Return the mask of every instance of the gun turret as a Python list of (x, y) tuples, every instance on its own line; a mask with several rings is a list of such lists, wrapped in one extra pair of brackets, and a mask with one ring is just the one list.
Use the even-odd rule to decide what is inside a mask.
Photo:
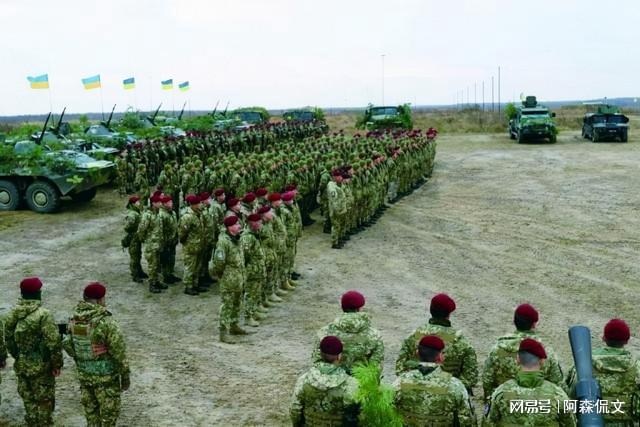
[(185, 108), (187, 104), (187, 102), (185, 101), (182, 108), (180, 113), (178, 117), (178, 121), (180, 121), (182, 119)]
[(227, 114), (228, 107), (230, 103), (230, 101), (228, 101), (222, 114), (222, 115), (226, 117), (226, 112)]
[[(592, 402), (594, 406), (601, 396), (601, 391), (599, 385), (593, 376), (591, 343), (590, 332), (588, 328), (584, 326), (573, 326), (568, 331), (577, 377), (576, 391), (576, 396), (579, 401), (588, 401)], [(591, 414), (585, 411), (578, 413), (578, 425), (581, 427), (604, 427), (604, 421), (601, 414), (594, 411)]]
[(159, 112), (162, 105), (162, 103), (160, 103), (160, 104), (156, 110), (155, 111), (153, 115), (154, 116), (149, 117), (149, 121), (155, 126), (155, 120)]
[(218, 106), (220, 101), (218, 100), (211, 114), (213, 118), (214, 117), (215, 119), (215, 115), (217, 111)]
[(62, 121), (66, 111), (66, 107), (64, 107), (58, 122), (53, 131), (53, 133), (57, 136), (59, 135), (61, 126), (62, 125)]
[(114, 104), (114, 105), (107, 121), (104, 125), (108, 129), (110, 128), (110, 124), (112, 120), (115, 108), (116, 108), (116, 104)]
[(51, 112), (50, 112), (47, 117), (46, 119), (40, 135), (36, 141), (34, 142), (38, 145), (40, 145), (46, 131), (47, 127), (48, 124), (51, 117)]

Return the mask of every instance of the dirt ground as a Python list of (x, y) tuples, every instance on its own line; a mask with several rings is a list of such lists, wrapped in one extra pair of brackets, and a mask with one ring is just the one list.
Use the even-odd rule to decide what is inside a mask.
[[(521, 302), (532, 302), (541, 312), (540, 330), (560, 355), (565, 368), (571, 361), (566, 329), (575, 323), (590, 326), (597, 341), (604, 324), (610, 317), (623, 316), (636, 331), (639, 325), (640, 229), (640, 142), (636, 139), (627, 144), (582, 142), (577, 132), (564, 132), (556, 144), (516, 144), (504, 135), (443, 135), (439, 140), (436, 167), (431, 181), (386, 211), (377, 224), (351, 239), (343, 250), (332, 250), (318, 223), (307, 230), (299, 246), (297, 269), (303, 276), (298, 289), (273, 311), (263, 325), (237, 345), (219, 344), (216, 325), (219, 296), (215, 290), (195, 298), (183, 294), (179, 285), (158, 296), (129, 280), (126, 255), (119, 247), (125, 202), (109, 189), (104, 189), (90, 205), (67, 205), (56, 215), (39, 215), (26, 211), (0, 214), (0, 313), (6, 313), (18, 296), (18, 283), (25, 275), (37, 275), (45, 279), (44, 303), (61, 321), (70, 314), (86, 282), (99, 279), (109, 286), (107, 302), (126, 335), (132, 370), (132, 388), (123, 395), (121, 426), (287, 425), (290, 394), (297, 376), (308, 366), (314, 332), (338, 314), (340, 293), (352, 288), (364, 292), (375, 326), (381, 330), (386, 345), (385, 382), (394, 380), (393, 367), (402, 339), (427, 319), (426, 302), (435, 292), (448, 292), (459, 304), (451, 320), (468, 334), (482, 364), (495, 337), (511, 330), (512, 309)], [(58, 382), (55, 420), (62, 426), (81, 426), (84, 422), (74, 364), (67, 356), (63, 373)], [(0, 426), (20, 426), (23, 414), (10, 359), (8, 368), (2, 371)], [(640, 350), (636, 340), (631, 341), (632, 350)]]

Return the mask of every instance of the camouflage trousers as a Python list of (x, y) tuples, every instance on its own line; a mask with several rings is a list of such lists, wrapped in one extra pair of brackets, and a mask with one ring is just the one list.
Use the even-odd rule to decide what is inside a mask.
[(212, 244), (207, 244), (205, 248), (201, 253), (201, 257), (199, 274), (198, 276), (199, 278), (203, 277), (207, 277), (209, 274), (207, 266), (208, 266), (208, 261), (211, 259), (213, 251), (215, 250), (215, 246), (211, 245)]
[(219, 323), (220, 329), (228, 329), (230, 326), (238, 323), (239, 319), (243, 293), (243, 276), (235, 273), (227, 274), (226, 270), (219, 282), (220, 284), (220, 289), (221, 303), (219, 311)]
[(275, 267), (276, 261), (267, 259), (266, 262), (266, 273), (261, 292), (261, 300), (264, 301), (272, 295), (275, 291), (276, 275), (277, 272)]
[(176, 245), (171, 243), (164, 246), (160, 254), (161, 269), (163, 278), (166, 281), (167, 278), (173, 275), (175, 271), (176, 253)]
[(331, 217), (331, 240), (334, 245), (338, 244), (344, 235), (344, 231), (343, 216), (341, 215), (335, 215)]
[(134, 278), (141, 277), (143, 269), (141, 264), (142, 252), (142, 245), (140, 241), (135, 237), (131, 242), (128, 248), (128, 251), (130, 258), (129, 266), (131, 275)]
[(51, 375), (45, 375), (30, 377), (17, 374), (17, 385), (18, 393), (23, 400), (25, 411), (25, 421), (28, 427), (40, 427), (53, 425), (53, 414), (55, 407), (55, 378)]
[(161, 250), (159, 246), (155, 245), (145, 245), (144, 251), (144, 255), (148, 265), (148, 273), (150, 283), (157, 283), (159, 280), (159, 270), (160, 266)]
[(116, 426), (116, 422), (119, 416), (121, 405), (121, 391), (119, 381), (110, 382), (110, 383), (95, 385), (80, 383), (81, 399), (84, 409), (88, 427), (109, 427)]
[(297, 239), (294, 239), (293, 241), (287, 244), (287, 252), (285, 258), (285, 262), (284, 266), (286, 271), (285, 276), (287, 279), (290, 277), (294, 267), (295, 259), (297, 252)]
[(199, 274), (201, 270), (201, 265), (202, 259), (200, 253), (192, 253), (184, 250), (183, 255), (184, 270), (183, 281), (186, 289), (194, 289), (198, 287), (199, 281)]
[(263, 283), (265, 280), (265, 276), (260, 276), (248, 277), (244, 289), (244, 315), (246, 319), (254, 317), (258, 308), (262, 301), (263, 295)]
[(283, 286), (286, 282), (288, 278), (287, 273), (287, 260), (288, 252), (285, 246), (284, 251), (278, 254), (278, 259), (276, 267), (276, 278), (275, 289)]

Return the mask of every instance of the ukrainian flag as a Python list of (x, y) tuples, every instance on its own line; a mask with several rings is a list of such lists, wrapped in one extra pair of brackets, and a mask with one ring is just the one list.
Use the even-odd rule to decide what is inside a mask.
[(173, 80), (171, 79), (167, 79), (169, 80), (161, 81), (162, 89), (165, 90), (169, 90), (173, 89)]
[(37, 76), (36, 77), (28, 76), (27, 79), (30, 83), (30, 87), (33, 89), (49, 89), (48, 73), (43, 75)]
[(101, 86), (100, 75), (96, 75), (91, 77), (81, 79), (85, 89), (88, 90), (97, 88), (101, 88)]
[(180, 91), (185, 91), (189, 90), (189, 82), (187, 81), (184, 82), (179, 84), (178, 86)]
[(125, 90), (128, 90), (135, 89), (135, 78), (133, 77), (129, 77), (131, 78), (124, 79), (123, 82), (123, 86)]

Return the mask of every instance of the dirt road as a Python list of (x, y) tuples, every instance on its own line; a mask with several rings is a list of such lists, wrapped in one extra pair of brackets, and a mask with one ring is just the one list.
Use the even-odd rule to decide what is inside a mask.
[[(108, 305), (120, 322), (127, 339), (133, 374), (131, 390), (124, 394), (121, 425), (134, 426), (286, 425), (291, 390), (297, 375), (308, 366), (313, 334), (339, 311), (339, 294), (348, 289), (358, 289), (367, 296), (367, 306), (386, 343), (385, 381), (394, 380), (393, 366), (402, 339), (426, 319), (427, 300), (436, 292), (446, 291), (458, 301), (452, 322), (467, 332), (482, 364), (495, 337), (511, 330), (512, 309), (521, 302), (530, 302), (541, 310), (540, 331), (554, 346), (566, 368), (570, 360), (566, 329), (577, 322), (591, 327), (596, 341), (607, 319), (620, 316), (628, 320), (634, 332), (639, 328), (640, 228), (640, 144), (594, 144), (580, 140), (577, 133), (563, 133), (556, 144), (516, 144), (503, 135), (446, 135), (440, 138), (434, 175), (427, 184), (389, 209), (377, 224), (351, 239), (343, 250), (332, 250), (318, 223), (306, 231), (300, 244), (297, 270), (304, 276), (297, 290), (241, 345), (220, 344), (215, 334), (219, 296), (215, 291), (195, 298), (184, 295), (179, 285), (156, 297), (128, 279), (126, 254), (119, 249), (124, 202), (112, 192), (103, 190), (94, 202), (84, 206), (66, 206), (63, 213), (43, 216), (24, 211), (0, 215), (0, 313), (6, 312), (18, 297), (17, 283), (25, 275), (40, 275), (46, 282), (43, 300), (61, 321), (71, 312), (86, 281), (99, 280), (109, 284)], [(78, 386), (72, 360), (65, 359), (66, 367), (58, 383), (56, 421), (62, 426), (84, 426)], [(19, 426), (24, 414), (11, 368), (2, 371), (0, 425)], [(630, 347), (640, 350), (634, 339)]]

